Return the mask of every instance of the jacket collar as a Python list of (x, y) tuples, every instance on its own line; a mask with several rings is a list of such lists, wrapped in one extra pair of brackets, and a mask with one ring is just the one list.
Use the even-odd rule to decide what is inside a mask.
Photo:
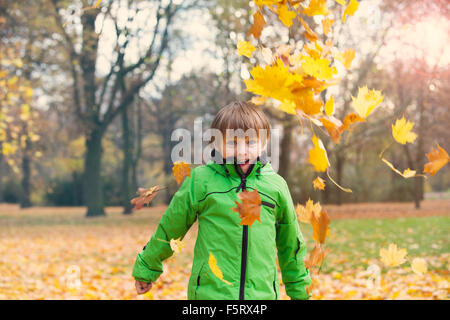
[[(270, 164), (262, 157), (258, 156), (256, 163), (251, 164), (246, 174), (244, 175), (240, 168), (239, 164), (236, 163), (234, 158), (229, 158), (227, 164), (227, 159), (223, 158), (222, 154), (217, 150), (213, 149), (211, 153), (212, 159), (205, 164), (221, 174), (225, 176), (229, 176), (239, 178), (243, 177), (248, 178), (252, 176), (259, 176), (261, 173), (261, 169), (268, 165), (270, 168)], [(222, 160), (220, 164), (220, 159)]]

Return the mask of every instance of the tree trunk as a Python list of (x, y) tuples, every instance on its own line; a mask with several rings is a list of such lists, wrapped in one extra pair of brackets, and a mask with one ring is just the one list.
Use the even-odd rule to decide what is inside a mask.
[[(26, 208), (31, 207), (30, 195), (31, 193), (30, 183), (31, 167), (31, 160), (30, 156), (31, 150), (31, 146), (28, 138), (25, 143), (25, 146), (22, 158), (22, 178), (21, 182), (22, 190), (20, 198), (20, 208)], [(24, 129), (26, 135), (28, 129), (25, 124)]]
[(121, 190), (122, 198), (123, 214), (132, 214), (132, 205), (130, 202), (131, 197), (130, 186), (130, 178), (131, 158), (130, 131), (128, 117), (128, 108), (123, 109), (121, 117), (122, 121), (123, 145), (123, 164), (122, 173)]
[(86, 142), (86, 154), (84, 164), (84, 198), (87, 209), (86, 217), (102, 216), (106, 215), (104, 210), (103, 195), (101, 176), (101, 169), (102, 147), (101, 143), (103, 134), (101, 130), (97, 128), (92, 130), (90, 135), (87, 135)]
[[(419, 118), (418, 125), (417, 129), (418, 129), (417, 133), (418, 137), (417, 138), (416, 163), (416, 169), (419, 173), (423, 169), (425, 161), (424, 151), (424, 117), (425, 115), (424, 110), (423, 89), (421, 88), (419, 92), (418, 101), (417, 100), (418, 106), (418, 112)], [(423, 198), (424, 188), (424, 182), (422, 177), (415, 177), (414, 180), (414, 196), (415, 208), (418, 209), (420, 208), (420, 202)]]
[(279, 169), (278, 173), (287, 181), (289, 176), (291, 148), (292, 148), (292, 137), (294, 128), (296, 128), (298, 122), (290, 122), (284, 126), (283, 131), (283, 136), (281, 142), (280, 158), (279, 165)]
[[(341, 185), (342, 185), (342, 181), (343, 169), (345, 160), (345, 156), (343, 156), (338, 152), (336, 155), (336, 179), (338, 184)], [(340, 189), (338, 189), (337, 192), (337, 204), (340, 205), (342, 204), (342, 193)]]
[[(3, 185), (4, 167), (4, 157), (2, 152), (0, 151), (0, 203), (3, 202), (4, 202), (3, 189)], [(3, 146), (1, 141), (0, 143), (0, 150), (4, 150), (3, 149)]]

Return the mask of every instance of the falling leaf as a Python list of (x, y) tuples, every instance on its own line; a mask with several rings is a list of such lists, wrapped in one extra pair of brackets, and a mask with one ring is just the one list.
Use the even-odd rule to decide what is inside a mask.
[(147, 189), (139, 187), (139, 189), (138, 187), (139, 196), (132, 199), (130, 202), (135, 205), (134, 210), (139, 210), (143, 208), (145, 204), (148, 206), (150, 202), (155, 196), (159, 190), (160, 190), (158, 185), (157, 185)]
[(333, 19), (329, 19), (327, 18), (328, 19), (323, 19), (322, 21), (323, 33), (327, 36), (331, 29), (332, 24), (333, 26), (334, 21)]
[(256, 50), (256, 49), (253, 45), (246, 41), (239, 40), (237, 46), (238, 53), (239, 55), (243, 55), (249, 58), (251, 57), (254, 50)]
[(235, 201), (237, 207), (231, 209), (238, 213), (241, 219), (241, 225), (247, 225), (251, 227), (255, 220), (261, 222), (260, 218), (261, 206), (261, 199), (256, 188), (252, 192), (245, 190), (237, 195), (242, 202)]
[(253, 16), (253, 21), (254, 21), (249, 30), (247, 35), (253, 35), (254, 38), (257, 39), (259, 38), (266, 22), (263, 15), (259, 9)]
[(405, 257), (407, 253), (406, 249), (398, 249), (396, 244), (391, 243), (388, 248), (389, 249), (381, 248), (380, 249), (380, 254), (381, 260), (385, 265), (389, 267), (393, 267), (398, 266), (402, 264), (406, 261)]
[(210, 251), (210, 254), (208, 262), (210, 268), (214, 275), (224, 282), (225, 283), (229, 285), (231, 285), (231, 283), (223, 278), (223, 274), (218, 265), (217, 266), (217, 261), (216, 259)]
[(313, 249), (313, 250), (310, 251), (308, 259), (304, 261), (305, 263), (305, 267), (309, 269), (314, 266), (316, 266), (320, 264), (325, 258), (328, 254), (330, 250), (328, 248), (324, 250), (321, 244), (316, 244)]
[(400, 118), (402, 119), (397, 119), (394, 125), (392, 125), (392, 134), (395, 140), (400, 144), (413, 143), (417, 136), (418, 135), (410, 131), (414, 125), (414, 122), (406, 121), (404, 117)]
[(424, 169), (424, 173), (428, 173), (432, 175), (433, 175), (450, 161), (450, 158), (447, 152), (437, 144), (437, 149), (433, 149), (428, 153), (426, 155), (429, 161), (425, 164)]
[(328, 160), (326, 151), (321, 140), (316, 137), (316, 135), (313, 135), (312, 142), (313, 140), (314, 148), (309, 150), (309, 157), (308, 161), (314, 166), (314, 170), (320, 172), (322, 172), (326, 170), (330, 165), (329, 161)]
[(336, 0), (337, 3), (343, 6), (347, 5), (346, 4), (346, 0)]
[(319, 39), (317, 35), (308, 25), (300, 16), (298, 18), (301, 23), (305, 29), (306, 31), (304, 34), (306, 38), (312, 42), (313, 42)]
[(313, 201), (314, 200), (308, 199), (305, 206), (298, 204), (295, 210), (299, 221), (305, 223), (311, 223), (312, 215), (315, 215), (317, 219), (321, 214), (322, 208), (319, 202), (318, 201), (315, 205)]
[(282, 23), (288, 27), (291, 27), (292, 23), (292, 21), (296, 16), (296, 12), (292, 11), (290, 11), (287, 5), (280, 5), (277, 10), (278, 16), (278, 17)]
[(97, 3), (95, 5), (96, 8), (98, 8), (102, 0), (97, 0)]
[(329, 11), (329, 10), (326, 4), (326, 0), (311, 0), (308, 7), (303, 10), (304, 14), (308, 15), (309, 16), (320, 15), (324, 15), (324, 16), (328, 15)]
[(414, 273), (421, 275), (427, 272), (427, 264), (425, 259), (421, 258), (414, 258), (412, 262), (411, 263), (411, 267)]
[(176, 161), (174, 164), (172, 171), (175, 178), (178, 184), (178, 185), (182, 183), (186, 176), (190, 176), (191, 168), (190, 170), (190, 165), (182, 161)]
[(338, 129), (342, 132), (343, 130), (347, 130), (350, 131), (350, 125), (357, 122), (365, 122), (365, 119), (359, 116), (358, 114), (354, 113), (350, 113), (345, 116), (342, 127)]
[(350, 1), (344, 12), (342, 19), (342, 22), (345, 23), (347, 15), (353, 15), (356, 11), (357, 10), (359, 5), (358, 1), (354, 0), (350, 0)]
[(370, 90), (365, 86), (359, 88), (358, 92), (358, 96), (356, 98), (352, 96), (352, 106), (357, 113), (360, 117), (365, 119), (373, 110), (376, 107), (383, 101), (383, 96), (380, 91), (374, 90)]
[(313, 239), (322, 244), (325, 243), (325, 239), (326, 237), (329, 233), (329, 227), (330, 219), (326, 211), (324, 210), (323, 210), (318, 218), (314, 215), (311, 215), (311, 223), (313, 230)]
[(324, 107), (326, 115), (329, 116), (333, 115), (334, 111), (334, 99), (333, 95), (331, 95), (329, 100), (326, 103)]
[(259, 106), (260, 105), (264, 104), (267, 100), (268, 99), (267, 97), (259, 96), (255, 96), (249, 101), (255, 105)]
[(334, 54), (334, 58), (342, 63), (346, 69), (350, 69), (351, 65), (352, 62), (355, 56), (355, 50), (353, 49), (348, 49), (343, 52), (339, 52)]
[(324, 190), (325, 188), (325, 182), (322, 178), (318, 177), (313, 181), (313, 186), (314, 190), (320, 189), (318, 190)]
[(248, 91), (258, 95), (270, 97), (281, 101), (292, 94), (288, 86), (293, 82), (287, 66), (285, 66), (282, 60), (278, 58), (274, 65), (267, 65), (263, 68), (259, 66), (254, 67), (250, 72), (253, 78), (253, 79), (244, 80), (246, 87), (246, 91)]
[(338, 144), (340, 140), (343, 126), (340, 120), (334, 117), (334, 116), (331, 116), (327, 117), (323, 117), (319, 119), (329, 134), (334, 143)]
[(388, 165), (392, 170), (405, 178), (410, 178), (416, 176), (416, 171), (414, 170), (410, 170), (409, 168), (405, 169), (403, 173), (401, 172), (393, 166), (393, 164), (389, 162), (389, 161), (384, 158), (382, 158), (382, 161)]

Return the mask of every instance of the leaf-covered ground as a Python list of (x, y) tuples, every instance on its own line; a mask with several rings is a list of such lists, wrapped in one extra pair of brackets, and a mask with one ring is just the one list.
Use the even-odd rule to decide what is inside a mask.
[[(120, 208), (107, 208), (107, 217), (84, 219), (85, 208), (33, 208), (21, 210), (15, 205), (0, 205), (0, 299), (186, 299), (187, 282), (190, 272), (197, 225), (190, 230), (185, 239), (186, 245), (182, 252), (166, 261), (164, 273), (147, 295), (137, 295), (131, 273), (135, 257), (152, 234), (165, 207), (144, 208), (130, 216), (122, 216)], [(449, 269), (450, 261), (448, 232), (450, 225), (450, 200), (425, 200), (420, 211), (415, 211), (411, 203), (402, 204), (396, 203), (325, 206), (332, 220), (326, 246), (331, 249), (318, 275), (313, 275), (314, 281), (313, 299), (449, 299)], [(384, 268), (379, 258), (379, 249), (388, 247), (389, 243), (396, 243), (398, 247), (408, 249), (407, 262), (396, 268)], [(425, 258), (428, 265), (428, 272), (421, 276), (414, 274), (410, 267), (411, 260), (417, 257)], [(300, 224), (309, 249), (313, 248), (311, 225)], [(372, 280), (366, 271), (373, 263), (381, 268), (381, 276)], [(281, 297), (288, 300), (282, 285)], [(375, 218), (377, 211), (382, 218)]]

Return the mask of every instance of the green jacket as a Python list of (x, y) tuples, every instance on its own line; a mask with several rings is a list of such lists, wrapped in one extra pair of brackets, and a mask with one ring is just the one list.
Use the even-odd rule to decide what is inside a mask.
[[(258, 158), (257, 162), (251, 165), (245, 176), (239, 166), (231, 163), (218, 164), (212, 161), (191, 170), (191, 176), (185, 178), (163, 215), (156, 230), (147, 244), (137, 256), (132, 274), (135, 279), (146, 282), (154, 282), (163, 272), (162, 262), (173, 254), (169, 243), (157, 239), (170, 240), (184, 237), (191, 225), (198, 219), (198, 231), (191, 274), (188, 284), (188, 299), (215, 300), (259, 299), (270, 300), (279, 298), (279, 282), (276, 263), (277, 255), (287, 295), (292, 299), (308, 299), (312, 293), (307, 294), (306, 289), (312, 281), (303, 261), (306, 251), (305, 242), (299, 227), (293, 202), (287, 185), (284, 179), (274, 171), (270, 163), (264, 163)], [(241, 220), (238, 213), (232, 210), (242, 188), (251, 191), (258, 189), (262, 202), (260, 220), (253, 223), (251, 227), (240, 225)], [(214, 256), (228, 286), (211, 272), (208, 261), (211, 252)]]

